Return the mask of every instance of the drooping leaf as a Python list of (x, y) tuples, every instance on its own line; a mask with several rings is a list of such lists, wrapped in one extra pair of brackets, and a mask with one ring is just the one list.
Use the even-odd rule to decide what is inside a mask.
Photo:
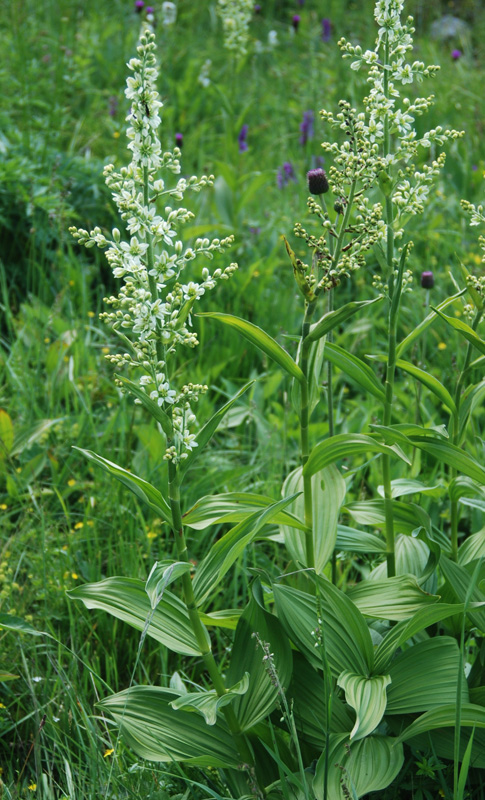
[(10, 415), (4, 409), (0, 409), (0, 460), (4, 459), (7, 454), (9, 454), (12, 448), (14, 440), (14, 427)]
[(371, 368), (361, 359), (336, 344), (327, 342), (325, 352), (325, 358), (354, 381), (366, 391), (378, 399), (383, 401), (385, 397), (384, 389), (382, 384), (378, 379)]
[(378, 536), (369, 532), (359, 530), (342, 525), (337, 525), (337, 537), (335, 545), (335, 549), (358, 553), (363, 552), (382, 553), (386, 551), (386, 542)]
[[(427, 486), (420, 481), (412, 479), (403, 478), (391, 481), (391, 494), (392, 498), (396, 498), (414, 494), (430, 494), (435, 495), (443, 491), (443, 487), (438, 484), (431, 486)], [(381, 497), (384, 497), (384, 489), (383, 485), (379, 485), (377, 489), (378, 493)]]
[[(401, 358), (404, 353), (414, 342), (438, 317), (434, 309), (425, 319), (414, 328), (396, 348), (396, 358)], [(467, 291), (466, 288), (461, 290), (454, 295), (446, 299), (436, 307), (437, 312), (444, 310), (449, 305), (453, 303)]]
[[(397, 741), (402, 742), (406, 741), (415, 736), (425, 732), (448, 727), (454, 727), (456, 720), (456, 704), (449, 704), (429, 711), (420, 716), (405, 729), (399, 736)], [(485, 708), (481, 706), (470, 703), (464, 703), (461, 707), (461, 725), (465, 727), (470, 727), (485, 728)]]
[(307, 337), (308, 341), (316, 341), (348, 320), (352, 316), (361, 309), (374, 303), (378, 302), (384, 298), (380, 295), (368, 301), (352, 301), (343, 306), (327, 313), (316, 323), (311, 326), (310, 331)]
[[(344, 499), (346, 491), (345, 481), (336, 466), (331, 464), (312, 476), (313, 543), (314, 555), (314, 565), (316, 572), (320, 574), (331, 557), (335, 548), (340, 507)], [(302, 468), (299, 467), (288, 476), (283, 485), (282, 492), (284, 496), (300, 492), (289, 508), (293, 516), (304, 520), (304, 505)], [(306, 552), (304, 535), (293, 527), (286, 525), (280, 525), (280, 529), (284, 537), (285, 544), (293, 560), (306, 566)]]
[(410, 463), (399, 447), (382, 444), (371, 436), (363, 434), (336, 434), (336, 435), (320, 443), (314, 447), (302, 472), (306, 475), (313, 475), (321, 470), (326, 466), (344, 458), (361, 453), (385, 453), (389, 455), (396, 456), (408, 463)]
[(120, 727), (127, 745), (140, 757), (148, 760), (165, 762), (180, 761), (199, 766), (212, 767), (235, 767), (240, 763), (240, 758), (231, 735), (224, 721), (219, 719), (215, 725), (207, 725), (202, 716), (174, 710), (170, 704), (180, 696), (178, 691), (151, 686), (134, 686), (126, 690), (103, 699), (98, 705), (103, 711), (111, 715)]
[[(476, 407), (482, 408), (485, 395), (485, 380), (483, 380), (475, 386), (470, 386), (464, 393), (460, 406), (459, 417), (459, 431), (458, 444), (460, 444), (465, 435), (469, 420)], [(482, 357), (485, 364), (485, 357)], [(483, 363), (480, 365), (483, 367)]]
[(172, 526), (172, 519), (170, 507), (168, 503), (160, 492), (148, 482), (125, 469), (91, 451), (76, 447), (74, 448), (80, 452), (89, 460), (93, 462), (107, 472), (115, 477), (132, 491), (138, 498), (142, 500), (153, 510), (158, 514), (167, 522)]
[[(327, 762), (328, 764), (328, 800), (346, 800), (350, 797), (361, 797), (371, 792), (378, 792), (390, 785), (402, 768), (404, 757), (402, 746), (393, 738), (381, 736), (369, 736), (348, 745), (346, 739), (341, 735), (333, 734), (331, 739), (328, 763), (324, 752), (317, 763), (313, 787), (316, 800), (324, 800), (324, 778)], [(344, 792), (342, 782), (347, 787)]]
[(223, 610), (211, 612), (207, 614), (199, 612), (200, 619), (206, 626), (223, 627), (231, 630), (235, 630), (242, 612), (240, 609), (225, 609)]
[(145, 586), (145, 590), (149, 598), (152, 609), (156, 607), (160, 601), (166, 588), (174, 581), (183, 574), (191, 569), (191, 564), (187, 562), (178, 562), (171, 559), (166, 559), (154, 564), (147, 579)]
[[(389, 671), (392, 682), (388, 690), (388, 699), (386, 715), (407, 714), (426, 711), (448, 704), (456, 702), (458, 673), (461, 667), (461, 655), (456, 641), (450, 637), (440, 636), (419, 643), (410, 647), (392, 661)], [(465, 679), (462, 684), (462, 703), (469, 702), (468, 688)]]
[(458, 562), (461, 566), (467, 564), (481, 557), (485, 557), (485, 528), (480, 531), (466, 538), (460, 546), (458, 550)]
[(290, 505), (294, 496), (279, 501), (262, 510), (258, 510), (237, 525), (214, 544), (208, 553), (198, 566), (193, 583), (194, 591), (198, 605), (202, 603), (227, 572), (245, 548), (256, 536), (263, 526), (273, 521), (280, 511)]
[(46, 632), (37, 630), (37, 629), (23, 619), (6, 613), (0, 613), (0, 629), (3, 628), (11, 630), (20, 633), (24, 633), (35, 636), (47, 636), (52, 638), (50, 634)]
[[(396, 527), (406, 533), (410, 534), (417, 529), (422, 528), (427, 531), (428, 535), (432, 535), (432, 526), (429, 516), (422, 507), (412, 503), (406, 503), (396, 500), (392, 500), (393, 515)], [(352, 502), (346, 505), (345, 509), (355, 520), (359, 524), (375, 526), (383, 526), (385, 523), (385, 503), (383, 499)]]
[(249, 673), (246, 672), (242, 679), (236, 684), (228, 689), (225, 694), (218, 696), (215, 690), (201, 690), (197, 692), (184, 692), (181, 696), (169, 702), (173, 709), (178, 710), (191, 711), (200, 713), (204, 718), (206, 723), (211, 726), (215, 725), (219, 715), (218, 713), (220, 709), (229, 704), (238, 696), (247, 692), (249, 685)]
[(454, 317), (450, 317), (444, 314), (437, 308), (432, 308), (444, 321), (483, 354), (485, 354), (485, 341), (481, 339), (471, 326), (461, 320)]
[(346, 701), (356, 712), (356, 720), (349, 738), (356, 741), (369, 735), (377, 728), (386, 710), (387, 699), (386, 690), (391, 682), (391, 677), (387, 675), (381, 675), (370, 677), (359, 675), (344, 669), (337, 681), (338, 686), (344, 690)]
[(421, 369), (409, 362), (398, 359), (395, 365), (400, 369), (413, 377), (429, 389), (448, 409), (452, 413), (456, 413), (456, 408), (455, 403), (450, 393), (442, 383), (434, 376), (429, 372)]
[[(275, 502), (272, 498), (262, 495), (250, 493), (240, 493), (235, 492), (202, 497), (183, 516), (184, 524), (196, 530), (204, 529), (214, 524), (243, 521), (257, 510), (267, 508)], [(305, 524), (287, 510), (283, 510), (272, 520), (276, 524), (285, 524), (305, 531)]]
[[(399, 534), (395, 538), (395, 575), (400, 576), (408, 574), (415, 576), (423, 590), (432, 594), (436, 591), (437, 585), (436, 568), (439, 558), (439, 553), (430, 565), (430, 549), (426, 541), (414, 536)], [(370, 572), (368, 579), (374, 581), (387, 578), (387, 562), (383, 561)], [(428, 579), (422, 577), (426, 572), (430, 573)]]
[(300, 382), (304, 380), (304, 375), (300, 368), (287, 352), (271, 337), (267, 333), (257, 326), (247, 321), (235, 316), (218, 312), (206, 312), (196, 315), (198, 316), (216, 319), (233, 328), (245, 337), (249, 341), (283, 368), (287, 373)]
[(116, 374), (115, 376), (130, 393), (134, 395), (147, 410), (150, 414), (161, 426), (166, 436), (172, 436), (173, 432), (172, 423), (170, 419), (162, 408), (153, 400), (149, 396), (140, 385), (122, 375)]
[[(126, 622), (138, 630), (144, 630), (150, 619), (150, 624), (146, 629), (147, 635), (162, 643), (172, 651), (189, 656), (200, 655), (200, 648), (191, 627), (188, 613), (184, 604), (179, 598), (166, 590), (156, 608), (152, 609), (143, 581), (121, 577), (111, 577), (97, 583), (81, 585), (67, 592), (68, 596), (74, 599), (83, 601), (87, 608), (101, 609)], [(206, 642), (210, 647), (210, 639), (206, 633)]]
[[(324, 336), (316, 342), (311, 343), (307, 359), (308, 391), (308, 407), (310, 416), (320, 400), (322, 393), (322, 373), (325, 361), (326, 347), (326, 340)], [(295, 378), (292, 383), (291, 392), (291, 401), (296, 413), (300, 416), (301, 404), (301, 384)], [(300, 338), (297, 354), (297, 363), (300, 363), (302, 342)]]
[(227, 413), (237, 402), (240, 397), (254, 384), (254, 381), (250, 381), (215, 413), (202, 427), (198, 432), (195, 440), (198, 445), (187, 454), (187, 458), (182, 461), (179, 468), (181, 478), (193, 464), (211, 439)]
[[(452, 561), (452, 560), (442, 557), (440, 564), (444, 576), (458, 602), (466, 603), (469, 598), (468, 595), (471, 583), (471, 576), (465, 567)], [(469, 616), (474, 625), (478, 627), (481, 631), (485, 631), (485, 609), (480, 608), (469, 611)], [(471, 592), (471, 601), (480, 603), (485, 602), (485, 594), (476, 585)]]
[(0, 673), (0, 682), (6, 682), (11, 680), (15, 680), (20, 678), (20, 676), (18, 675), (1, 670)]
[(370, 580), (364, 581), (349, 589), (348, 596), (363, 615), (394, 621), (409, 619), (413, 614), (424, 606), (438, 602), (440, 596), (428, 594), (421, 589), (415, 577), (411, 575), (400, 575), (380, 581)]

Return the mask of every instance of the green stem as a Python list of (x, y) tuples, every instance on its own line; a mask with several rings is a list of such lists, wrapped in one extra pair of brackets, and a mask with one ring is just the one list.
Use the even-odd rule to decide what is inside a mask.
[[(309, 387), (311, 380), (309, 373), (309, 351), (311, 344), (307, 339), (313, 314), (315, 309), (316, 301), (312, 300), (306, 307), (302, 328), (301, 351), (301, 358), (300, 367), (304, 376), (304, 380), (300, 382), (301, 396), (300, 419), (301, 455), (302, 467), (304, 467), (309, 457)], [(304, 520), (306, 528), (305, 537), (306, 565), (313, 568), (315, 564), (314, 557), (313, 528), (313, 505), (311, 476), (303, 476), (304, 504)]]
[[(468, 343), (463, 368), (459, 376), (455, 390), (455, 411), (452, 416), (451, 424), (452, 432), (452, 444), (460, 447), (460, 415), (461, 397), (463, 384), (471, 359), (473, 351), (472, 343)], [(459, 512), (458, 499), (451, 499), (451, 555), (453, 560), (457, 562), (458, 554), (458, 532)], [(482, 317), (482, 311), (478, 310), (473, 320), (472, 325), (473, 330), (476, 330)], [(457, 475), (457, 470), (451, 466), (449, 476), (450, 484)]]

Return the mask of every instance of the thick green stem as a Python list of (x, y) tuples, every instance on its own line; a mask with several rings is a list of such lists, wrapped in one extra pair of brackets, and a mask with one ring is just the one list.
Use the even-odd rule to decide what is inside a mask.
[[(460, 415), (461, 397), (463, 384), (471, 359), (473, 351), (472, 343), (468, 343), (466, 353), (464, 365), (457, 382), (454, 399), (455, 405), (455, 410), (452, 416), (451, 422), (452, 436), (451, 440), (453, 445), (460, 446)], [(458, 499), (451, 499), (451, 555), (453, 560), (457, 562), (458, 554), (458, 532), (459, 512)], [(473, 330), (476, 330), (482, 317), (482, 311), (478, 310), (473, 320), (472, 325)], [(457, 470), (451, 466), (449, 475), (450, 483), (457, 476)]]
[[(304, 376), (304, 380), (300, 382), (301, 397), (300, 420), (301, 455), (303, 468), (308, 460), (310, 451), (309, 444), (309, 388), (311, 380), (309, 373), (309, 350), (311, 346), (307, 339), (313, 314), (315, 309), (316, 302), (312, 301), (307, 305), (302, 328), (301, 354), (300, 367)], [(306, 528), (305, 539), (306, 563), (307, 567), (314, 567), (313, 518), (313, 504), (311, 476), (303, 476), (304, 504), (304, 520)]]

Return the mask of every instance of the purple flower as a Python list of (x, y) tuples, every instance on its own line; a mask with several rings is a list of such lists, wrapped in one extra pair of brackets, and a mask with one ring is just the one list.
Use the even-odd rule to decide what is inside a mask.
[(313, 128), (314, 116), (314, 112), (310, 110), (303, 113), (303, 119), (300, 125), (301, 136), (300, 137), (300, 144), (305, 146), (308, 140), (313, 138), (314, 132)]
[(472, 171), (478, 171), (478, 167), (475, 163), (473, 166), (472, 164)]
[(248, 125), (245, 123), (242, 127), (238, 136), (239, 150), (240, 153), (244, 152), (248, 150), (248, 145), (246, 139), (248, 132)]
[(139, 13), (141, 12), (144, 6), (144, 0), (135, 0), (135, 2), (134, 7), (136, 12)]
[(304, 4), (305, 0), (298, 0), (298, 4), (301, 8)]
[(183, 134), (179, 132), (175, 134), (176, 147), (177, 146), (180, 148), (182, 148), (183, 142)]
[(110, 96), (109, 99), (109, 114), (111, 117), (115, 117), (117, 113), (118, 107), (118, 98), (115, 96)]
[(314, 160), (314, 165), (316, 169), (318, 167), (323, 168), (325, 161), (324, 157), (319, 155), (320, 156), (316, 156)]
[(262, 229), (258, 226), (251, 226), (249, 227), (249, 231), (253, 236), (257, 236), (260, 234), (261, 230)]
[(434, 276), (432, 271), (425, 271), (421, 273), (421, 287), (427, 289), (433, 288), (434, 284)]
[(295, 31), (297, 31), (301, 20), (300, 15), (296, 14), (292, 16), (292, 25)]
[(154, 12), (154, 8), (150, 6), (149, 5), (146, 9), (146, 13), (149, 14), (153, 14)]
[(254, 13), (256, 14), (260, 14), (261, 12), (261, 5), (259, 4), (255, 4), (254, 9)]
[(462, 56), (462, 52), (458, 49), (454, 49), (451, 54), (452, 59), (455, 61), (459, 60)]
[(307, 172), (307, 176), (308, 188), (311, 194), (318, 195), (326, 193), (329, 191), (329, 185), (326, 173), (323, 169), (317, 168)]
[(323, 42), (327, 42), (330, 41), (331, 35), (331, 28), (332, 28), (330, 19), (324, 18), (321, 23), (322, 25), (322, 32), (321, 37)]
[(277, 184), (280, 189), (284, 188), (291, 181), (296, 182), (296, 177), (293, 166), (291, 162), (285, 162), (279, 169), (277, 175)]

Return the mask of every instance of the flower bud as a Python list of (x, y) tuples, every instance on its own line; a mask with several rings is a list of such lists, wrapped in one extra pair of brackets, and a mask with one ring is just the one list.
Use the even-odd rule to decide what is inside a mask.
[(343, 200), (337, 200), (334, 204), (334, 211), (339, 214), (343, 214), (344, 212), (344, 205), (342, 201)]
[(426, 289), (430, 289), (434, 287), (434, 276), (432, 271), (425, 271), (421, 273), (421, 287)]
[(319, 168), (308, 171), (307, 175), (308, 187), (311, 194), (318, 195), (326, 193), (329, 191), (329, 185), (326, 173), (322, 168)]

